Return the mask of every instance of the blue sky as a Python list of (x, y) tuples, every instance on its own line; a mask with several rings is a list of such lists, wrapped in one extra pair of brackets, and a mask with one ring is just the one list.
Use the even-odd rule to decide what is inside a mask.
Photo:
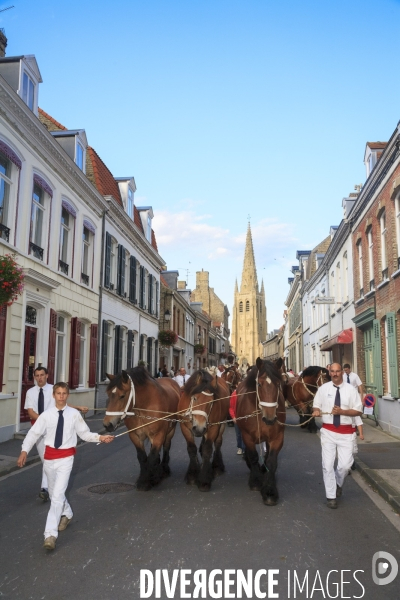
[(342, 198), (366, 179), (363, 158), (366, 141), (387, 141), (399, 121), (398, 35), (400, 8), (399, 0), (310, 1), (228, 0), (159, 0), (57, 3), (46, 0), (16, 1), (14, 9), (0, 14), (0, 22), (9, 40), (7, 55), (35, 54), (44, 80), (40, 92), (39, 105), (68, 128), (85, 128), (89, 141), (116, 176), (134, 175), (137, 185), (136, 204), (153, 206), (159, 250), (169, 269), (179, 269), (184, 279), (189, 268), (189, 287), (195, 287), (195, 270), (210, 270), (210, 283), (231, 310), (235, 277), (240, 279), (247, 221), (250, 214), (259, 280), (265, 279), (269, 331), (281, 325), (288, 280), (297, 249), (310, 249), (328, 235), (330, 225), (340, 224)]

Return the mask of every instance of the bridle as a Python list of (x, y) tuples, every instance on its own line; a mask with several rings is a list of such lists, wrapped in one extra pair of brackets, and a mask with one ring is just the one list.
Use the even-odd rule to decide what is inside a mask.
[[(259, 390), (258, 388), (262, 386), (259, 382), (259, 371), (257, 371), (256, 382), (256, 393), (259, 407), (263, 407), (273, 408), (278, 406), (278, 402), (280, 393), (281, 392), (281, 388), (280, 383), (277, 387), (277, 398), (276, 402), (265, 402), (261, 401), (259, 394)], [(271, 379), (267, 376), (265, 381), (269, 384), (273, 383), (272, 382)]]
[[(135, 388), (132, 379), (128, 373), (128, 377), (130, 382), (130, 391), (127, 403), (124, 411), (120, 411), (114, 412), (110, 411), (106, 411), (105, 416), (120, 416), (122, 421), (127, 416), (134, 416), (136, 412), (128, 412), (129, 407), (132, 400), (132, 408), (136, 407), (135, 406)], [(112, 394), (116, 392), (117, 388), (116, 387), (112, 390)]]
[[(208, 425), (208, 421), (213, 405), (213, 401), (209, 402), (210, 406), (208, 413), (204, 411), (197, 409), (193, 409), (194, 404), (197, 400), (197, 397), (194, 395), (192, 395), (190, 401), (188, 409), (184, 415), (185, 416), (189, 416), (190, 421), (193, 421), (193, 415), (199, 415), (203, 416), (206, 420), (206, 425)], [(203, 391), (199, 393), (206, 395), (214, 397), (214, 392), (209, 392)]]
[[(317, 392), (319, 387), (323, 384), (323, 376), (324, 374), (322, 370), (321, 370), (317, 379), (316, 384), (306, 383), (302, 376), (294, 382), (292, 388), (292, 393), (293, 397), (296, 402), (300, 402), (304, 404), (312, 403)], [(303, 386), (312, 397), (311, 401), (299, 401), (296, 397), (294, 388), (295, 388), (296, 383), (301, 383)], [(308, 386), (312, 387), (317, 389), (315, 393), (310, 390)], [(304, 411), (298, 412), (303, 416), (305, 416)]]

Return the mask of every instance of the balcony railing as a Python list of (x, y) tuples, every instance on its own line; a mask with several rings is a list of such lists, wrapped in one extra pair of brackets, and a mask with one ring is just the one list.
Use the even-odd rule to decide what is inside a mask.
[(88, 286), (89, 284), (89, 275), (85, 274), (86, 273), (81, 273), (81, 282)]
[(30, 253), (36, 258), (42, 261), (43, 261), (43, 257), (44, 251), (43, 249), (32, 242), (30, 242)]
[(69, 265), (61, 260), (59, 260), (59, 268), (61, 272), (67, 275), (68, 275), (69, 267)]
[(9, 237), (10, 229), (4, 225), (0, 223), (0, 238), (4, 239), (5, 241), (9, 242)]
[(375, 288), (375, 282), (373, 278), (371, 281), (370, 279), (370, 291), (373, 291)]
[(386, 268), (382, 270), (382, 281), (386, 281), (388, 278), (388, 267), (386, 267)]
[(363, 298), (364, 296), (364, 288), (360, 288), (360, 298)]

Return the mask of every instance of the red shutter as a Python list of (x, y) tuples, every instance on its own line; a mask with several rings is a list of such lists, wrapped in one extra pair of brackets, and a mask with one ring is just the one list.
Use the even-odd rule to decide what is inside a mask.
[(0, 307), (0, 393), (2, 392), (2, 388), (4, 381), (4, 377), (3, 375), (4, 365), (5, 346), (6, 328), (7, 306)]
[(80, 322), (77, 317), (71, 319), (71, 330), (70, 353), (70, 367), (69, 388), (74, 389), (79, 386), (79, 377), (80, 355), (80, 346), (81, 322)]
[(96, 384), (96, 375), (97, 359), (98, 337), (98, 325), (93, 324), (91, 325), (90, 346), (89, 373), (89, 387), (94, 387)]
[(49, 383), (55, 384), (55, 369), (56, 347), (57, 318), (57, 313), (52, 308), (50, 311), (50, 323), (49, 334), (48, 357), (47, 365), (48, 371), (48, 377)]

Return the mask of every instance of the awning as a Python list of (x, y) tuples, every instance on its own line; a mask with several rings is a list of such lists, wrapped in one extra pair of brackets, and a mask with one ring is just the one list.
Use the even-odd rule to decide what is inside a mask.
[(323, 351), (327, 351), (331, 350), (333, 346), (340, 344), (349, 344), (353, 342), (353, 331), (351, 328), (344, 330), (337, 335), (332, 337), (321, 345), (320, 350)]

